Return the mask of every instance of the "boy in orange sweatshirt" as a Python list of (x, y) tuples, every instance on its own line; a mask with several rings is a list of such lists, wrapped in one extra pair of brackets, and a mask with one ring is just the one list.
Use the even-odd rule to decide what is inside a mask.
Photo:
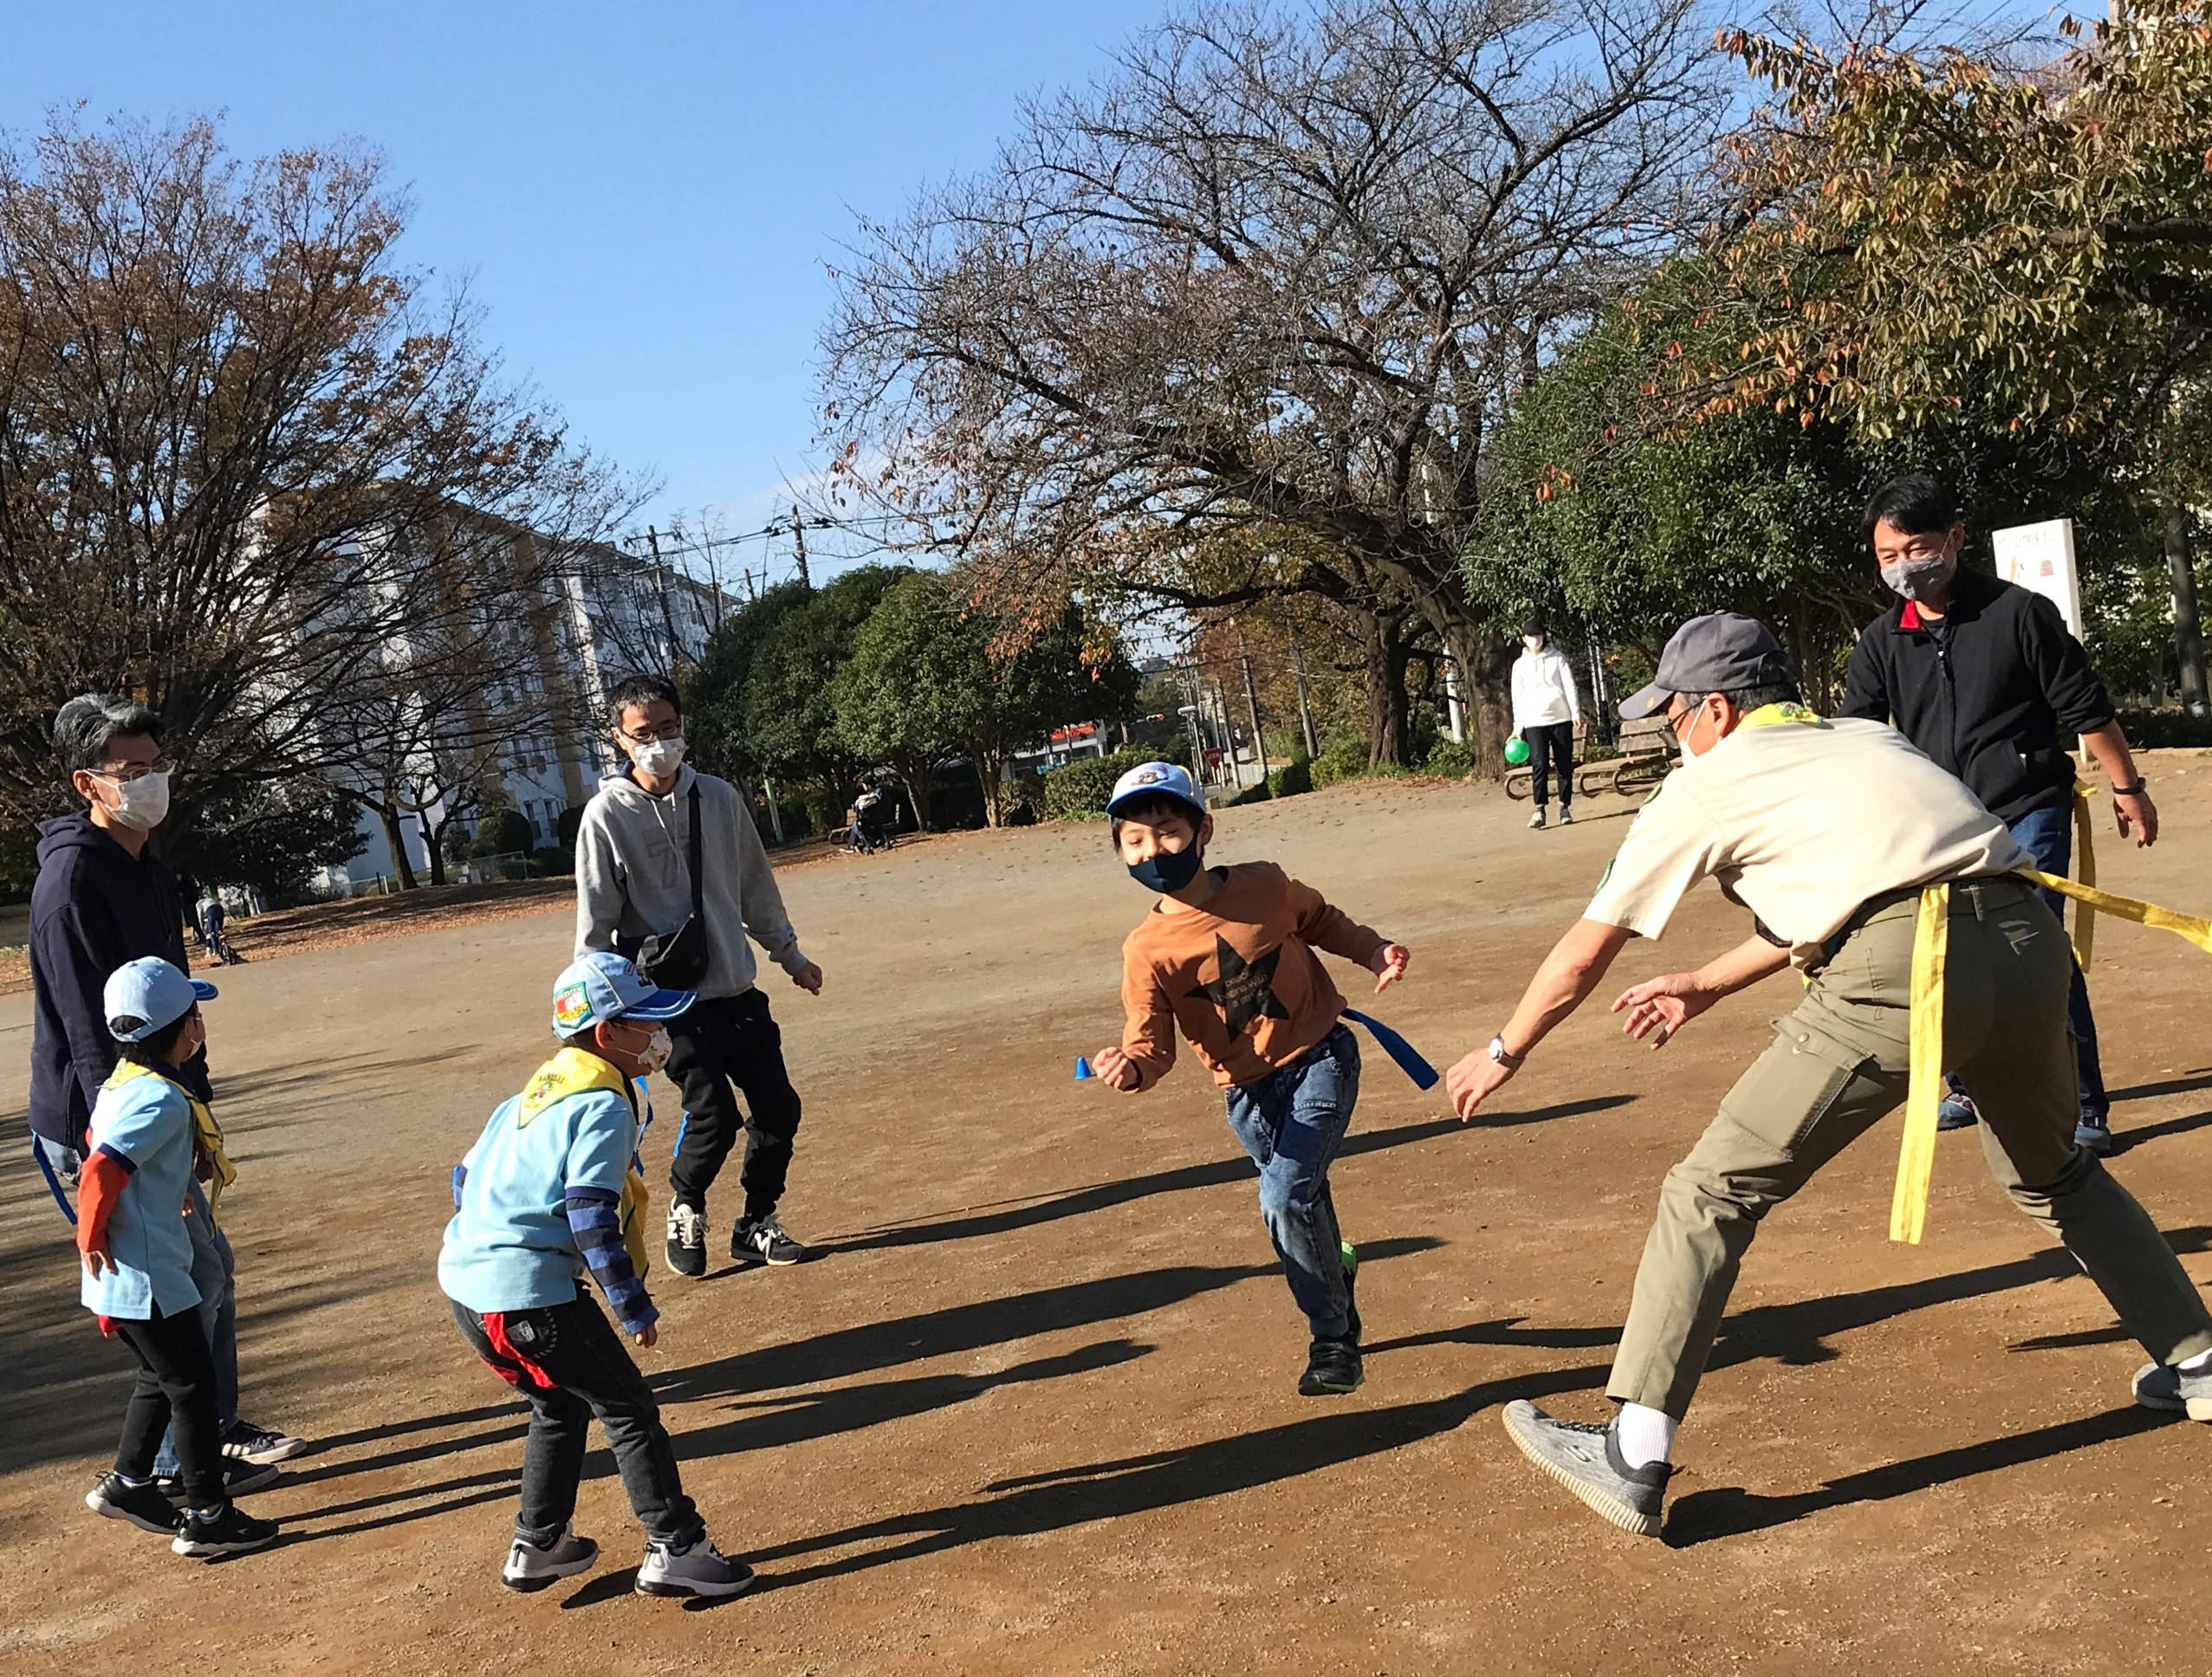
[(1187, 770), (1163, 761), (1138, 766), (1119, 779), (1108, 806), (1114, 846), (1131, 875), (1162, 897), (1124, 943), (1124, 1039), (1091, 1061), (1094, 1074), (1129, 1094), (1151, 1087), (1173, 1064), (1178, 1026), (1225, 1092), (1229, 1125), (1260, 1169), (1260, 1208), (1294, 1299), (1309, 1321), (1313, 1344), (1298, 1389), (1306, 1396), (1348, 1393), (1362, 1383), (1361, 1325), (1352, 1293), (1357, 1257), (1340, 1235), (1327, 1175), (1350, 1123), (1360, 1081), (1359, 1046), (1340, 1019), (1346, 1005), (1314, 952), (1319, 949), (1358, 962), (1378, 975), (1378, 992), (1404, 974), (1410, 952), (1355, 921), (1272, 863), (1205, 869), (1202, 858), (1214, 824)]

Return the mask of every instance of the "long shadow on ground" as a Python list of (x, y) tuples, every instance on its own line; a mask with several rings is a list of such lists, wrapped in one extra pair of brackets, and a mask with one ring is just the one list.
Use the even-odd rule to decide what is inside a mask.
[[(1250, 1181), (1255, 1168), (1242, 1156), (1229, 1156), (1043, 1196), (977, 1208), (933, 1221), (883, 1227), (828, 1242), (830, 1250), (847, 1253), (927, 1244), (1003, 1233), (1092, 1213), (1161, 1195)], [(1504, 1112), (1469, 1125), (1450, 1117), (1355, 1134), (1346, 1139), (1339, 1156), (1357, 1156), (1476, 1130), (1517, 1127), (1615, 1109), (1638, 1098), (1631, 1094), (1596, 1097), (1520, 1112)]]

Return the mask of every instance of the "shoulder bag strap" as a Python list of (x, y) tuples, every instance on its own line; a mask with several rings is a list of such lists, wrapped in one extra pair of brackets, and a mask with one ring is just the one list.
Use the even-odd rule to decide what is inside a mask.
[(696, 779), (689, 794), (690, 828), (688, 837), (688, 860), (691, 879), (692, 914), (704, 929), (703, 846), (701, 823), (702, 799)]

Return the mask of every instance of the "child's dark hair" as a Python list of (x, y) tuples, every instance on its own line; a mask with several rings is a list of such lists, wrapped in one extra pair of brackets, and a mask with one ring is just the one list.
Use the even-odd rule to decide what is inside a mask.
[[(172, 1057), (178, 1039), (197, 1013), (196, 1006), (169, 1026), (136, 1041), (117, 1040), (118, 1053), (122, 1059), (149, 1068), (177, 1064)], [(111, 1026), (134, 1031), (142, 1026), (145, 1020), (126, 1015), (111, 1021)]]
[(1146, 793), (1127, 800), (1110, 823), (1110, 845), (1118, 851), (1120, 832), (1126, 819), (1138, 819), (1152, 825), (1166, 816), (1179, 817), (1190, 826), (1195, 836), (1205, 818), (1184, 800), (1164, 793)]

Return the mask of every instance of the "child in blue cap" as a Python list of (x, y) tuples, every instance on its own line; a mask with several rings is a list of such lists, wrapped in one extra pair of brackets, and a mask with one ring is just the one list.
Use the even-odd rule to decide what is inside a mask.
[(645, 1350), (657, 1344), (658, 1313), (644, 1286), (644, 1182), (634, 1163), (641, 1123), (636, 1083), (666, 1065), (671, 1040), (665, 1024), (692, 1006), (691, 993), (653, 989), (620, 955), (594, 951), (573, 962), (555, 982), (553, 1028), (561, 1045), (517, 1096), (500, 1105), (453, 1176), (455, 1213), (444, 1233), (438, 1273), (459, 1328), (484, 1363), (527, 1396), (532, 1408), (515, 1535), (502, 1576), (508, 1588), (532, 1592), (590, 1567), (599, 1545), (569, 1531), (592, 1417), (601, 1421), (631, 1502), (650, 1539), (634, 1586), (640, 1594), (681, 1596), (733, 1596), (752, 1583), (751, 1569), (717, 1553), (681, 1483), (674, 1452), (652, 1392), (625, 1346), (580, 1284), (588, 1272), (626, 1333)]
[[(184, 1086), (179, 1069), (206, 1041), (198, 1004), (217, 995), (215, 986), (191, 979), (167, 960), (148, 956), (128, 962), (111, 974), (102, 989), (105, 1017), (121, 1058), (94, 1102), (80, 1181), (76, 1240), (83, 1270), (80, 1298), (105, 1332), (122, 1340), (139, 1364), (115, 1465), (86, 1498), (94, 1511), (170, 1537), (174, 1553), (209, 1558), (263, 1548), (279, 1535), (277, 1524), (248, 1516), (228, 1499), (213, 1357), (198, 1312), (199, 1293), (192, 1279), (188, 1195), (197, 1169), (207, 1180), (210, 1212), (233, 1174), (209, 1109)], [(172, 1507), (152, 1478), (157, 1453), (173, 1417), (185, 1511)]]

